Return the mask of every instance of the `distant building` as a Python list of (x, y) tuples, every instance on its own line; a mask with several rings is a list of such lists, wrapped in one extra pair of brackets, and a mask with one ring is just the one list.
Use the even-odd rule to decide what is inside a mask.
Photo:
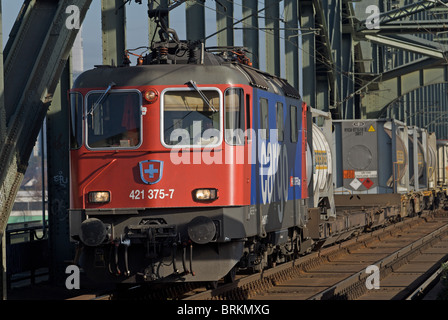
[(83, 31), (82, 27), (81, 27), (75, 40), (74, 44), (72, 48), (72, 62), (73, 76), (73, 80), (75, 80), (79, 74), (80, 75), (84, 70), (84, 53), (83, 44), (82, 31)]
[[(48, 215), (47, 200), (47, 192), (45, 192), (45, 204), (43, 204), (42, 199), (42, 191), (28, 190), (20, 190), (17, 195), (14, 205), (7, 223), (22, 223), (32, 221), (42, 221), (43, 214)], [(32, 183), (33, 181), (29, 181)]]

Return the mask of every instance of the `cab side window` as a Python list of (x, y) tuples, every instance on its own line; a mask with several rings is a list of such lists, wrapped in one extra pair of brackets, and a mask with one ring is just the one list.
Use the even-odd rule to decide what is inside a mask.
[(245, 141), (245, 114), (244, 97), (244, 93), (243, 89), (239, 88), (230, 88), (226, 90), (224, 97), (225, 109), (225, 139), (228, 144), (233, 145), (244, 145)]

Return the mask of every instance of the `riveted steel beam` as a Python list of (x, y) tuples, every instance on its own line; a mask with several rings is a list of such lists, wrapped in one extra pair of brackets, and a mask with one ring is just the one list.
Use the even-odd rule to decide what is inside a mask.
[(193, 41), (205, 39), (205, 9), (204, 4), (205, 0), (186, 0), (186, 30), (187, 40)]
[(69, 225), (67, 210), (69, 209), (70, 203), (69, 193), (70, 189), (69, 179), (70, 175), (69, 162), (69, 134), (68, 130), (69, 108), (67, 93), (72, 86), (72, 76), (71, 59), (69, 59), (66, 64), (57, 87), (55, 91), (51, 105), (47, 113), (46, 129), (47, 137), (47, 170), (48, 192), (48, 212), (50, 247), (50, 279), (52, 283), (64, 283), (66, 276), (65, 272), (66, 262), (72, 260), (74, 256), (74, 244), (70, 242)]
[[(149, 21), (149, 43), (150, 45), (152, 41), (160, 41), (160, 39), (157, 28), (157, 25), (154, 20), (150, 18)], [(168, 0), (161, 0), (156, 2), (151, 0), (148, 0), (148, 4), (149, 3), (153, 6), (152, 9), (155, 10), (159, 9), (163, 10), (164, 9), (168, 9)], [(165, 23), (168, 27), (169, 25), (169, 15), (167, 15), (161, 19), (165, 19)]]
[[(407, 73), (393, 77), (386, 77), (387, 80), (379, 82), (378, 87), (378, 92), (382, 94), (370, 94), (365, 97), (370, 107), (367, 111), (368, 118), (389, 117), (394, 117), (403, 118), (403, 112), (410, 108), (407, 105), (411, 93), (417, 90), (417, 96), (414, 100), (419, 102), (419, 107), (412, 112), (416, 114), (422, 109), (424, 110), (429, 104), (434, 104), (431, 102), (434, 95), (429, 93), (427, 89), (421, 88), (428, 88), (434, 85), (448, 83), (445, 79), (448, 78), (446, 67), (440, 68), (426, 69), (423, 64), (421, 69), (418, 68), (418, 64), (416, 64), (413, 71), (411, 68)], [(426, 120), (418, 123), (419, 119), (415, 118), (416, 125), (423, 126), (427, 124)], [(427, 60), (420, 62), (426, 64)]]
[[(320, 109), (316, 104), (316, 55), (315, 53), (316, 43), (314, 31), (310, 31), (306, 32), (303, 32), (302, 39), (302, 70), (303, 78), (307, 81), (303, 81), (302, 88), (303, 92), (302, 95), (304, 101), (313, 108), (322, 110), (322, 106)], [(315, 17), (315, 10), (312, 1), (299, 1), (299, 13), (300, 25), (303, 30), (316, 30)]]
[[(3, 145), (5, 143), (6, 135), (7, 124), (6, 121), (6, 112), (4, 100), (4, 81), (3, 54), (3, 46), (0, 46), (0, 145)], [(0, 1), (0, 43), (3, 43), (3, 39), (2, 18), (2, 5), (1, 0)]]
[(341, 52), (341, 31), (342, 33), (340, 0), (330, 0), (325, 2), (313, 0), (313, 4), (316, 13), (315, 18), (315, 26), (319, 30), (315, 35), (315, 46), (316, 80), (316, 85), (317, 97), (316, 104), (317, 108), (326, 111), (332, 110), (333, 115), (337, 118), (341, 118), (341, 108), (336, 107), (337, 102), (340, 101), (341, 87), (341, 62), (340, 58)]
[[(7, 275), (6, 252), (6, 241), (5, 234), (3, 234), (3, 230), (0, 230), (0, 300), (6, 300), (7, 296)], [(6, 112), (4, 102), (4, 93), (3, 60), (3, 46), (0, 46), (0, 145), (3, 145), (5, 143), (6, 135)], [(0, 0), (0, 43), (3, 43), (3, 34), (2, 23), (3, 19), (2, 6), (2, 1)]]
[[(391, 22), (406, 18), (421, 12), (429, 10), (436, 7), (444, 7), (444, 4), (448, 4), (448, 0), (423, 0), (400, 7), (396, 9), (385, 12), (380, 13), (379, 18), (379, 23), (381, 27)], [(357, 32), (360, 32), (370, 30), (367, 26), (370, 21), (367, 19), (360, 22), (357, 28)]]
[(280, 26), (279, 21), (279, 0), (265, 0), (265, 26), (266, 30), (265, 33), (266, 67), (266, 71), (270, 73), (275, 75), (280, 76), (280, 35), (279, 30)]
[[(429, 128), (443, 134), (443, 130), (434, 127), (439, 122), (431, 112), (421, 112), (435, 101), (440, 100), (442, 104), (447, 99), (437, 98), (439, 94), (435, 88), (445, 86), (446, 66), (447, 49), (442, 42), (444, 41), (443, 35), (446, 31), (446, 25), (448, 18), (448, 0), (414, 1), (399, 0), (392, 2), (384, 0), (369, 1), (363, 0), (356, 4), (356, 17), (365, 17), (356, 22), (352, 31), (355, 41), (362, 42), (362, 56), (365, 60), (361, 64), (370, 68), (364, 68), (358, 79), (364, 82), (369, 79), (379, 77), (374, 83), (369, 84), (360, 96), (360, 102), (365, 116), (369, 118), (384, 117), (393, 117), (407, 121), (411, 124), (423, 127), (430, 124)], [(368, 8), (372, 5), (377, 6), (380, 12), (377, 29), (370, 27), (372, 20)]]
[(125, 14), (126, 6), (123, 6), (123, 0), (101, 0), (102, 41), (103, 59), (103, 65), (107, 65), (118, 66), (122, 64), (124, 58), (126, 47), (126, 41), (125, 22), (126, 24)]
[(243, 46), (249, 51), (249, 55), (253, 64), (253, 67), (258, 68), (260, 67), (259, 50), (258, 15), (258, 0), (243, 0), (242, 4), (243, 4), (242, 12), (244, 21), (242, 22), (243, 26)]
[(396, 21), (390, 22), (384, 25), (380, 25), (380, 29), (366, 29), (361, 32), (365, 35), (370, 34), (392, 35), (403, 34), (426, 34), (430, 33), (434, 34), (440, 32), (446, 32), (448, 27), (448, 20), (444, 19), (438, 19), (433, 21), (421, 20), (412, 20)]
[(93, 0), (72, 0), (46, 1), (29, 0), (25, 1), (9, 42), (5, 54), (4, 75), (5, 109), (7, 124), (5, 143), (0, 145), (0, 233), (4, 232), (15, 198), (28, 164), (28, 160), (50, 103), (74, 42), (80, 26), (92, 1)]
[(293, 0), (284, 0), (285, 24), (285, 72), (286, 78), (290, 84), (294, 86), (297, 89), (299, 89), (299, 66), (298, 25), (298, 6), (297, 1)]
[(226, 0), (222, 0), (216, 3), (216, 14), (217, 30), (224, 30), (217, 34), (217, 46), (233, 46), (234, 42), (233, 17), (233, 13), (234, 9), (233, 1)]
[(368, 34), (370, 35), (365, 35), (366, 39), (372, 42), (403, 50), (414, 52), (420, 54), (434, 58), (443, 59), (445, 56), (445, 52), (441, 48), (437, 48), (433, 46), (424, 45), (420, 43), (416, 42), (412, 42), (407, 39), (380, 35), (372, 35)]

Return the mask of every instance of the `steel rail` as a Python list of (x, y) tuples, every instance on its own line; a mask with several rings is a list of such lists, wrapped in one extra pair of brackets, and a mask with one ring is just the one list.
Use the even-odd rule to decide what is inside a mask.
[[(361, 293), (368, 290), (365, 286), (365, 284), (368, 275), (362, 270), (328, 288), (325, 290), (309, 298), (308, 300), (322, 300), (342, 298), (347, 295), (351, 296), (354, 298), (363, 294)], [(385, 270), (389, 268), (394, 264), (405, 259), (415, 252), (438, 240), (437, 238), (448, 234), (448, 225), (447, 223), (429, 234), (417, 240), (403, 248), (398, 250), (386, 257), (372, 264), (378, 266), (381, 274), (385, 274)]]
[[(431, 273), (427, 278), (426, 276), (426, 280), (422, 283), (410, 294), (404, 299), (402, 300), (417, 300), (423, 298), (425, 294), (429, 289), (434, 287), (436, 283), (438, 283), (442, 274), (444, 270), (444, 266), (440, 266), (436, 271)], [(444, 264), (448, 263), (448, 260), (445, 260)]]
[(362, 234), (355, 238), (346, 241), (338, 245), (325, 248), (294, 260), (256, 274), (251, 275), (237, 280), (233, 283), (226, 284), (214, 289), (194, 294), (183, 299), (184, 300), (201, 300), (224, 299), (232, 299), (234, 300), (250, 298), (250, 296), (266, 290), (275, 286), (276, 284), (298, 276), (303, 272), (320, 265), (340, 255), (347, 254), (357, 248), (366, 246), (371, 242), (376, 241), (386, 236), (421, 223), (426, 215), (422, 215), (422, 217), (414, 217), (366, 234)]

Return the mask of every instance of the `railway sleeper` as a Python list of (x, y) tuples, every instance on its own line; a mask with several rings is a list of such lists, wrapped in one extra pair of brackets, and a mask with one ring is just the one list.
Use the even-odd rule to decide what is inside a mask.
[[(418, 240), (423, 242), (419, 244), (412, 244), (389, 256), (374, 264), (380, 267), (380, 279), (382, 280), (417, 256), (426, 249), (432, 247), (441, 240), (442, 236), (448, 234), (448, 230), (447, 229), (425, 240)], [(310, 298), (312, 300), (354, 300), (365, 294), (368, 290), (365, 284), (368, 276), (362, 271), (361, 271), (318, 294)]]

